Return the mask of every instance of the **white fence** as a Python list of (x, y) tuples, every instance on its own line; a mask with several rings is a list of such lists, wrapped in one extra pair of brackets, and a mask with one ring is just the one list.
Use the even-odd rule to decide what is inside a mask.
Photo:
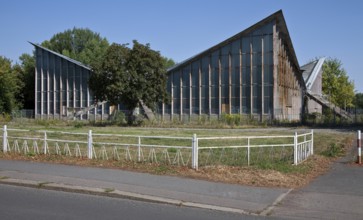
[(129, 162), (163, 163), (168, 165), (189, 166), (197, 170), (199, 166), (217, 165), (219, 164), (237, 166), (252, 165), (262, 162), (269, 162), (273, 163), (280, 162), (286, 162), (297, 165), (307, 159), (313, 152), (313, 131), (306, 133), (287, 136), (247, 136), (225, 137), (199, 137), (195, 134), (191, 137), (150, 136), (107, 134), (101, 134), (93, 133), (90, 129), (88, 133), (63, 132), (55, 131), (37, 131), (18, 129), (8, 129), (6, 125), (2, 129), (2, 148), (4, 153), (10, 152), (28, 154), (61, 155), (79, 157), (86, 157), (89, 159), (102, 159), (106, 160), (111, 159)]

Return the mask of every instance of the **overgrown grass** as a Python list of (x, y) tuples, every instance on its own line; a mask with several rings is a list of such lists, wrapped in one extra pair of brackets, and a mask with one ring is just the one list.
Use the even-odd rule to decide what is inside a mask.
[[(108, 126), (91, 126), (88, 122), (74, 121), (62, 121), (52, 120), (48, 121), (40, 120), (35, 120), (21, 123), (11, 122), (0, 122), (3, 124), (7, 124), (9, 128), (15, 128), (26, 129), (30, 130), (22, 133), (28, 136), (38, 137), (40, 141), (38, 144), (41, 152), (41, 141), (44, 137), (44, 132), (35, 132), (40, 130), (74, 132), (84, 134), (73, 134), (47, 133), (47, 139), (77, 140), (87, 142), (87, 131), (92, 130), (94, 134), (113, 134), (110, 136), (93, 136), (93, 142), (121, 142), (135, 145), (139, 142), (137, 137), (116, 137), (115, 134), (141, 136), (161, 136), (188, 137), (188, 140), (183, 140), (152, 138), (141, 138), (142, 144), (172, 146), (191, 146), (191, 139), (194, 133), (199, 137), (224, 136), (250, 136), (293, 135), (295, 131), (302, 133), (310, 132), (310, 129), (299, 128), (259, 129), (255, 130), (251, 129), (206, 129), (174, 128), (155, 128)], [(337, 157), (344, 155), (344, 147), (346, 143), (350, 143), (354, 138), (354, 133), (329, 130), (320, 130), (314, 133), (314, 148), (315, 154), (319, 154), (327, 157)], [(264, 170), (276, 170), (285, 173), (304, 173), (309, 171), (310, 167), (303, 164), (294, 167), (291, 162), (291, 158), (280, 157), (281, 151), (271, 152), (267, 149), (265, 155), (273, 155), (270, 157), (261, 158), (257, 159), (258, 152), (251, 151), (251, 166)], [(228, 150), (223, 153), (223, 157), (221, 157), (222, 149), (219, 149), (209, 163), (202, 164), (206, 161), (208, 156), (207, 152), (201, 152), (199, 155), (201, 160), (200, 165), (210, 165), (213, 159), (217, 165), (238, 166), (247, 166), (246, 160), (238, 160), (236, 156), (245, 157), (241, 151), (237, 156), (233, 150)], [(232, 140), (202, 140), (198, 142), (200, 147), (238, 145), (247, 145), (247, 139), (234, 139)], [(157, 159), (160, 164), (155, 170), (156, 173), (170, 173), (174, 166), (169, 166), (169, 162), (164, 160), (161, 148), (157, 152)], [(293, 143), (291, 138), (279, 138), (275, 139), (259, 139), (251, 140), (250, 144), (265, 144), (273, 142), (275, 144), (289, 142)], [(170, 147), (166, 149), (172, 161), (178, 151), (177, 147)], [(79, 143), (83, 156), (86, 156), (86, 143)], [(37, 155), (31, 151), (32, 143), (29, 141), (29, 150), (28, 157), (33, 157)], [(134, 159), (137, 154), (137, 149), (130, 148), (130, 152)], [(190, 150), (181, 150), (182, 154), (187, 158), (190, 154)], [(144, 154), (145, 162), (148, 163), (147, 159), (149, 151), (145, 149)], [(102, 144), (95, 144), (96, 151), (97, 155)], [(110, 160), (112, 152), (110, 146), (107, 151)], [(49, 148), (54, 148), (55, 142), (50, 142)], [(69, 144), (73, 155), (74, 144)], [(125, 148), (120, 148), (120, 154), (125, 152)], [(203, 118), (199, 123), (206, 123)], [(9, 136), (15, 134), (9, 131)], [(60, 145), (62, 151), (64, 145)], [(291, 155), (291, 151), (285, 155)], [(95, 160), (95, 164), (101, 161)], [(121, 158), (125, 158), (123, 153)]]

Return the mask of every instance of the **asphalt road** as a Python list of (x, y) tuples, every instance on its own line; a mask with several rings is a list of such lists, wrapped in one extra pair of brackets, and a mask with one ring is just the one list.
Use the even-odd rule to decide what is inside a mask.
[(124, 199), (65, 192), (6, 185), (0, 184), (0, 215), (2, 220), (15, 219), (25, 219), (29, 220), (36, 219), (36, 220), (49, 219), (55, 220), (60, 219), (75, 219), (80, 220), (85, 219), (89, 220), (96, 219), (100, 219), (104, 220), (111, 219), (145, 219), (149, 220), (156, 219), (171, 219), (175, 220), (182, 219), (208, 219), (212, 220), (229, 219), (266, 219), (265, 217), (255, 216), (250, 216), (225, 212), (221, 212), (202, 209), (180, 207), (169, 205), (136, 201)]

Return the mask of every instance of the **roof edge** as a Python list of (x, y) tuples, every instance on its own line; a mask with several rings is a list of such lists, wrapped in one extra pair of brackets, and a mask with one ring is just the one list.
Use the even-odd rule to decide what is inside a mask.
[(44, 47), (38, 44), (33, 43), (29, 41), (27, 42), (31, 44), (35, 47), (37, 47), (51, 53), (64, 59), (75, 64), (84, 68), (88, 70), (93, 71), (90, 69), (92, 68), (88, 66), (79, 61), (73, 59), (62, 54), (58, 53), (54, 51)]
[[(190, 61), (192, 61), (205, 54), (212, 51), (217, 48), (223, 46), (249, 32), (264, 24), (269, 22), (275, 18), (280, 17), (284, 18), (283, 17), (283, 14), (281, 9), (268, 16), (245, 29), (221, 42), (195, 55), (190, 57), (191, 58), (186, 59), (170, 68), (166, 71), (170, 71), (179, 67)], [(284, 19), (283, 20), (285, 27), (286, 23)], [(288, 35), (289, 37), (290, 39), (290, 35)], [(287, 26), (286, 29), (287, 31)], [(296, 59), (296, 54), (295, 57)]]

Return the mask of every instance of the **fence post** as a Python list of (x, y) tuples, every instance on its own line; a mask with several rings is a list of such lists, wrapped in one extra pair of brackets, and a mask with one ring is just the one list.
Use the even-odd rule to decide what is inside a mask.
[(138, 140), (138, 162), (142, 161), (141, 160), (141, 138), (139, 135)]
[(361, 154), (361, 132), (362, 131), (358, 130), (357, 135), (357, 151), (358, 149), (357, 163), (360, 164), (362, 163)]
[(8, 151), (7, 146), (7, 125), (4, 125), (3, 130), (3, 152), (6, 153)]
[(247, 151), (248, 166), (250, 165), (250, 139), (249, 136), (247, 141), (248, 141), (247, 145), (248, 143), (247, 149), (248, 153)]
[(93, 157), (93, 148), (92, 150), (93, 146), (92, 131), (93, 130), (89, 130), (88, 135), (88, 146), (87, 144), (88, 150), (88, 159), (92, 159)]
[(43, 152), (46, 156), (47, 152), (47, 135), (45, 130), (44, 132), (44, 138), (43, 142), (44, 140), (43, 146), (44, 144), (44, 150), (43, 151), (45, 152)]
[(193, 134), (192, 143), (192, 168), (196, 170), (198, 170), (198, 142), (197, 135), (195, 134)]
[(298, 157), (297, 142), (298, 142), (297, 139), (297, 132), (295, 132), (294, 139), (294, 165), (297, 165), (298, 161)]

